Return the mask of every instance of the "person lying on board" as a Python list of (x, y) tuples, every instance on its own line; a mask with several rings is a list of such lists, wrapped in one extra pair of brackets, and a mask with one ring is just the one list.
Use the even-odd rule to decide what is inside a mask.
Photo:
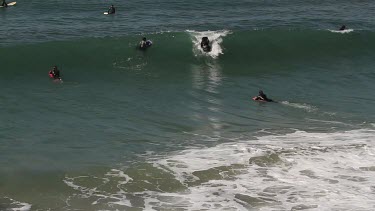
[(262, 90), (259, 90), (259, 94), (258, 95), (254, 100), (260, 100), (270, 102), (275, 102), (271, 99), (267, 98), (266, 94), (264, 94)]
[(61, 79), (60, 75), (60, 71), (58, 70), (57, 66), (54, 66), (52, 70), (51, 69), (49, 73), (50, 77), (52, 77), (54, 79)]

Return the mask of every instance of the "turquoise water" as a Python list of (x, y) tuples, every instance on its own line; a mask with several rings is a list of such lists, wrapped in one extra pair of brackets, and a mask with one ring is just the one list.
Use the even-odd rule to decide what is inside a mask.
[[(112, 17), (102, 15), (110, 3), (93, 1), (77, 2), (56, 0), (47, 2), (35, 0), (27, 2), (19, 1), (16, 6), (1, 10), (0, 50), (1, 62), (0, 79), (0, 210), (254, 210), (372, 210), (375, 205), (374, 166), (375, 157), (374, 138), (374, 54), (375, 45), (374, 18), (368, 15), (375, 7), (372, 2), (326, 1), (303, 2), (295, 1), (199, 1), (136, 1), (114, 2), (118, 13)], [(64, 83), (57, 83), (50, 80), (47, 73), (52, 65), (59, 65)], [(261, 103), (250, 100), (261, 89), (278, 103)], [(202, 36), (208, 36), (213, 43), (212, 53), (203, 53), (198, 46)], [(137, 51), (137, 44), (143, 35), (153, 41), (154, 45), (146, 51)], [(334, 31), (345, 23), (350, 30), (343, 32)]]

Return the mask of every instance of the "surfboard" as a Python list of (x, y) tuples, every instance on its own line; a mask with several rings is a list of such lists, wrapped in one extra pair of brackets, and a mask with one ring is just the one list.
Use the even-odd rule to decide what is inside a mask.
[[(16, 2), (11, 2), (6, 4), (9, 6), (13, 6), (16, 5)], [(2, 7), (4, 6), (0, 6), (0, 8)]]
[(262, 102), (266, 102), (268, 101), (257, 99), (259, 97), (256, 96), (252, 98), (254, 101)]
[(107, 15), (108, 15), (108, 12), (105, 12), (102, 14)]
[(254, 101), (261, 102), (271, 102), (276, 103), (278, 102), (271, 99), (269, 99), (269, 101), (258, 99), (258, 97), (256, 96), (252, 98)]

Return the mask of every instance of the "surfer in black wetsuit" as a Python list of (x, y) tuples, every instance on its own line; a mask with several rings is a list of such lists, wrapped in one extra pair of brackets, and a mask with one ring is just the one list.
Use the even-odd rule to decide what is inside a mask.
[(146, 44), (146, 37), (143, 37), (139, 44), (139, 46), (141, 49), (145, 49), (147, 47)]
[(8, 6), (5, 0), (2, 0), (2, 2), (1, 6), (6, 7)]
[(210, 44), (209, 46), (210, 42), (208, 38), (209, 37), (202, 37), (201, 46), (202, 49), (206, 52), (210, 51), (211, 49)]
[(108, 11), (108, 14), (115, 14), (115, 9), (113, 5), (111, 5)]
[(259, 90), (259, 93), (255, 100), (261, 100), (269, 102), (275, 102), (271, 99), (267, 98), (268, 97), (264, 94), (262, 90)]
[(346, 26), (344, 25), (343, 24), (339, 30), (342, 31), (346, 29)]
[(49, 72), (52, 72), (53, 78), (56, 79), (61, 79), (60, 75), (60, 71), (58, 70), (57, 66), (54, 66), (52, 70)]
[(151, 46), (152, 44), (152, 42), (151, 41), (146, 39), (146, 37), (143, 37), (139, 44), (139, 48), (141, 49), (145, 49)]

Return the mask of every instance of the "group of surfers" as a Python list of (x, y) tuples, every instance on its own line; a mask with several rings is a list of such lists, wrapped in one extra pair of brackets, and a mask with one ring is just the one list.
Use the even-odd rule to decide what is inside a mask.
[[(211, 51), (211, 47), (210, 42), (208, 38), (209, 37), (203, 37), (201, 43), (201, 47), (203, 51), (207, 52)], [(139, 45), (139, 48), (143, 50), (151, 46), (152, 44), (152, 42), (144, 37), (141, 41)], [(107, 13), (110, 14), (115, 14), (116, 10), (114, 6), (115, 5), (111, 5), (108, 10)]]
[[(62, 82), (62, 80), (60, 76), (60, 71), (56, 65), (52, 67), (52, 68), (49, 72), (50, 79), (51, 78), (55, 80), (53, 81), (58, 81)], [(266, 96), (262, 90), (259, 90), (258, 96), (253, 97), (253, 100), (257, 101), (266, 102), (277, 102), (270, 99)]]
[[(207, 52), (211, 51), (211, 46), (208, 37), (202, 37), (202, 39), (200, 45), (203, 51)], [(262, 90), (259, 90), (258, 96), (254, 97), (253, 100), (257, 101), (272, 102), (276, 102), (267, 97)], [(57, 66), (53, 66), (53, 67), (49, 72), (49, 76), (55, 80), (61, 80), (60, 74), (60, 70), (58, 70)], [(146, 39), (146, 37), (143, 37), (139, 44), (139, 48), (143, 50), (146, 49), (152, 45), (151, 41)], [(112, 4), (108, 10), (108, 14), (115, 14), (116, 10), (114, 6)], [(5, 1), (6, 0), (2, 0), (2, 6), (6, 7), (7, 5)], [(344, 30), (347, 28), (344, 24), (339, 30)]]
[[(56, 65), (52, 67), (52, 68), (49, 72), (49, 77), (53, 79), (54, 80), (58, 81), (62, 81), (60, 74), (60, 71)], [(143, 37), (139, 44), (139, 49), (144, 50), (146, 49), (152, 45), (152, 41), (151, 40), (147, 40), (146, 37)]]

